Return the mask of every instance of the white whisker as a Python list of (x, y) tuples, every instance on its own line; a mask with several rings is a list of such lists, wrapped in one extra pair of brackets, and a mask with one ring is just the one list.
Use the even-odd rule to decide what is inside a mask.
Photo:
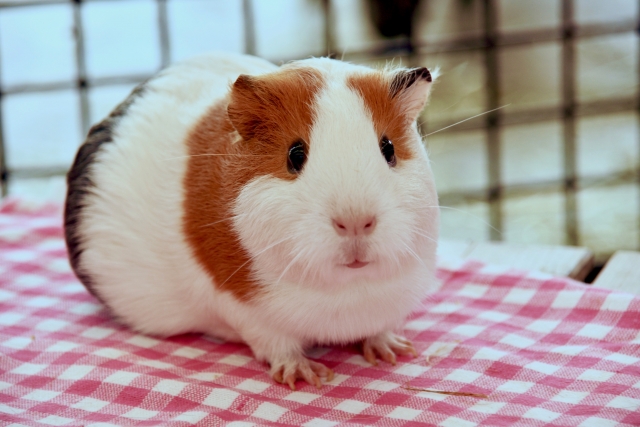
[(437, 240), (425, 234), (419, 232), (415, 230), (413, 230), (413, 233), (417, 234), (426, 238), (436, 243), (438, 242)]
[(300, 281), (303, 282), (312, 274), (313, 274), (313, 262), (307, 262), (303, 270), (303, 275), (302, 273)]
[(401, 242), (403, 246), (407, 247), (406, 248), (413, 257), (418, 261), (426, 268), (426, 266), (422, 260), (419, 257), (406, 243), (402, 242)]
[(276, 282), (276, 284), (279, 284), (281, 279), (283, 278), (286, 273), (290, 268), (298, 259), (302, 254), (302, 252), (299, 252), (288, 264), (279, 277)]
[(228, 221), (232, 221), (233, 219), (233, 218), (245, 216), (248, 214), (239, 214), (233, 216), (216, 221), (211, 223), (200, 226), (200, 228), (202, 228), (210, 226), (217, 224), (221, 222)]
[(462, 102), (465, 98), (464, 97), (460, 98), (460, 99), (449, 106), (439, 111), (440, 112), (445, 111), (453, 107)]
[(448, 209), (461, 212), (474, 218), (481, 222), (500, 234), (500, 235), (504, 234), (502, 232), (493, 226), (489, 223), (483, 220), (480, 216), (476, 215), (464, 210), (456, 208), (445, 206), (426, 206), (427, 208), (431, 208)]
[(281, 240), (266, 247), (256, 254), (252, 256), (250, 256), (248, 260), (235, 270), (224, 282), (219, 285), (221, 287), (228, 282), (229, 279), (234, 275), (241, 269), (256, 257), (267, 251), (280, 244), (288, 240), (292, 240), (291, 236)]
[(426, 135), (424, 135), (424, 137), (432, 135), (450, 128), (462, 123), (483, 115), (496, 111), (509, 106), (512, 104), (507, 104), (500, 107), (481, 113), (460, 121), (453, 124), (440, 129), (430, 133)]
[(304, 282), (308, 274), (310, 273), (311, 269), (311, 268), (314, 264), (313, 259), (312, 258), (311, 262), (307, 262), (304, 269), (303, 270), (300, 280), (300, 282)]

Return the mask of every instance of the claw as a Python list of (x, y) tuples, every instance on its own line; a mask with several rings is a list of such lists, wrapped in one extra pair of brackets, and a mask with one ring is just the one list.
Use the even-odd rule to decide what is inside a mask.
[(331, 381), (334, 376), (333, 371), (320, 363), (309, 360), (300, 355), (299, 357), (294, 357), (282, 363), (280, 368), (276, 367), (272, 372), (273, 379), (278, 382), (289, 386), (291, 390), (296, 390), (295, 384), (296, 380), (301, 379), (314, 386), (320, 389), (322, 385), (321, 377), (326, 377), (327, 381)]
[(334, 373), (332, 369), (328, 368), (326, 368), (327, 370), (327, 380), (325, 381), (329, 382), (333, 380), (334, 378)]
[(417, 352), (413, 346), (414, 345), (410, 344), (410, 353), (414, 358), (419, 356)]
[(396, 353), (397, 354), (409, 356), (416, 357), (418, 356), (417, 352), (413, 346), (414, 345), (410, 344), (403, 347), (400, 347), (392, 346), (393, 349)]
[(373, 350), (366, 342), (363, 346), (363, 353), (365, 360), (372, 364), (372, 365), (377, 366), (378, 364)]
[(382, 357), (383, 360), (395, 366), (397, 362), (396, 359), (396, 355), (390, 350), (386, 350), (388, 351), (383, 352)]
[(397, 337), (397, 339), (400, 343), (410, 347), (414, 347), (413, 346), (412, 342), (403, 337)]
[(272, 376), (275, 381), (279, 383), (283, 383), (284, 382), (282, 372), (281, 370), (277, 370)]
[(410, 341), (403, 337), (390, 333), (383, 333), (364, 340), (363, 347), (363, 355), (366, 360), (373, 365), (377, 365), (376, 354), (382, 360), (393, 365), (397, 365), (397, 355), (418, 357), (418, 354)]
[(293, 376), (288, 376), (286, 380), (287, 384), (290, 386), (291, 390), (295, 391), (296, 390), (295, 385), (295, 377)]

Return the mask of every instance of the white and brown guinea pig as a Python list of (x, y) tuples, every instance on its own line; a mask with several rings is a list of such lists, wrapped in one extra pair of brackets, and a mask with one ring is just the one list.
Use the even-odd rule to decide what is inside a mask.
[(304, 351), (310, 346), (362, 342), (365, 358), (375, 365), (377, 357), (395, 364), (396, 355), (416, 354), (411, 342), (394, 333), (435, 285), (434, 273), (438, 222), (437, 196), (428, 158), (415, 122), (427, 100), (433, 77), (426, 68), (377, 70), (326, 58), (305, 59), (279, 67), (256, 57), (215, 53), (171, 66), (138, 88), (109, 117), (92, 128), (69, 173), (65, 217), (66, 239), (73, 269), (81, 281), (122, 322), (143, 333), (166, 336), (194, 331), (248, 344), (257, 358), (270, 364), (272, 378), (292, 386), (298, 378), (320, 387), (320, 378), (332, 379), (332, 370), (305, 357)]

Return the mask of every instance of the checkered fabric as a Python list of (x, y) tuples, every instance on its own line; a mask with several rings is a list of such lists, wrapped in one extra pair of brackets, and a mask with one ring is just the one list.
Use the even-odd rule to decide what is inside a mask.
[[(256, 362), (247, 346), (214, 341), (198, 335), (185, 335), (163, 340), (137, 334), (114, 322), (70, 272), (63, 243), (59, 208), (25, 211), (16, 202), (5, 204), (0, 211), (0, 424), (16, 426), (146, 426), (235, 425), (322, 426), (345, 425), (469, 427), (477, 424), (496, 426), (527, 425), (602, 427), (618, 425), (640, 426), (640, 299), (541, 274), (495, 268), (475, 263), (440, 265), (439, 276), (444, 285), (407, 322), (403, 333), (413, 341), (421, 355), (415, 359), (403, 357), (395, 367), (385, 363), (370, 366), (353, 347), (316, 349), (309, 354), (335, 371), (336, 378), (320, 390), (298, 381), (296, 392), (271, 380), (264, 365)], [(466, 393), (470, 395), (448, 395), (425, 390)]]

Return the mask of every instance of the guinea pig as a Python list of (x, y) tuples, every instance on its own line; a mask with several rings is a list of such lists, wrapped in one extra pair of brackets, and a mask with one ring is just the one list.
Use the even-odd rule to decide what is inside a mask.
[(417, 355), (411, 342), (397, 334), (406, 318), (436, 286), (434, 274), (439, 215), (434, 179), (416, 121), (431, 92), (432, 76), (426, 68), (388, 68), (380, 70), (326, 58), (303, 59), (278, 67), (257, 57), (211, 53), (170, 67), (140, 86), (102, 122), (92, 127), (67, 176), (68, 188), (65, 209), (65, 235), (72, 269), (83, 284), (119, 321), (140, 332), (160, 336), (197, 332), (249, 345), (257, 359), (270, 365), (270, 376), (294, 389), (298, 378), (318, 387), (334, 375), (330, 369), (305, 357), (305, 350), (315, 345), (361, 343), (365, 359), (375, 365), (378, 359), (395, 364), (397, 355)]

